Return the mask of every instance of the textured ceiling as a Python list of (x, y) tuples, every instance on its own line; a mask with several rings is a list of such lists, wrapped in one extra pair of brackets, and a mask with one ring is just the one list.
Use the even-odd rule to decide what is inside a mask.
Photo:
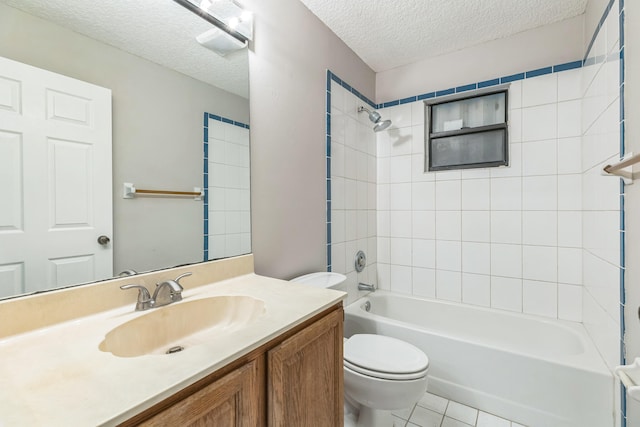
[(85, 0), (0, 0), (5, 4), (50, 21), (133, 54), (243, 97), (248, 99), (248, 60), (246, 51), (236, 52), (224, 58), (203, 47), (195, 40), (196, 36), (212, 28), (212, 25), (170, 0), (109, 0), (105, 1)]
[(376, 72), (384, 71), (431, 57), (458, 50), (488, 41), (506, 37), (524, 31), (583, 14), (588, 0), (300, 0), (324, 23)]

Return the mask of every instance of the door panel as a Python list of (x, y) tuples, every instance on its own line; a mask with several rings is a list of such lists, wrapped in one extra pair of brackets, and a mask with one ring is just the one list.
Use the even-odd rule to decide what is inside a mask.
[[(112, 219), (111, 94), (110, 90), (0, 57), (0, 267), (23, 264), (22, 274), (0, 274), (0, 297), (81, 282), (92, 281), (112, 277), (112, 245), (101, 246), (97, 242), (98, 235), (112, 236)], [(20, 289), (16, 291), (16, 280), (21, 280)]]

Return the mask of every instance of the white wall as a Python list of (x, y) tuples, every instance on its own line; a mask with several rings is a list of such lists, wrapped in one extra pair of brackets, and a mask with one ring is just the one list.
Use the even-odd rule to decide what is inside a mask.
[[(331, 85), (331, 230), (331, 263), (332, 271), (344, 274), (348, 277), (343, 289), (349, 293), (348, 302), (358, 298), (357, 284), (360, 282), (377, 285), (376, 198), (376, 138), (367, 114), (357, 112), (358, 106), (365, 104), (353, 94), (332, 80)], [(366, 253), (367, 265), (361, 273), (356, 272), (354, 262), (356, 253), (360, 250)]]
[(250, 218), (250, 152), (249, 129), (225, 122), (209, 116), (207, 137), (208, 187), (208, 243), (207, 254), (209, 260), (246, 254), (251, 252)]
[(581, 249), (582, 235), (580, 145), (580, 68), (514, 82), (509, 87), (509, 167), (489, 168), (424, 173), (424, 105), (419, 102), (381, 109), (383, 116), (393, 119), (394, 127), (378, 136), (379, 286), (399, 292), (574, 321), (581, 321), (582, 269)]
[(303, 273), (326, 270), (326, 189), (325, 120), (326, 70), (330, 69), (353, 85), (366, 96), (373, 100), (375, 74), (299, 1), (283, 0), (260, 1), (250, 0), (243, 4), (255, 13), (255, 40), (250, 49), (251, 129), (252, 242), (256, 273), (287, 279)]
[[(640, 187), (637, 180), (634, 185), (625, 187), (626, 272), (625, 276), (626, 288), (625, 325), (625, 346), (627, 363), (632, 363), (635, 358), (640, 356), (640, 323), (638, 319), (638, 308), (640, 304), (640, 262), (640, 196)], [(640, 78), (640, 24), (640, 3), (627, 0), (625, 4), (625, 38), (624, 42), (625, 58), (625, 79), (624, 83), (625, 97), (625, 138), (626, 152), (640, 153)], [(640, 427), (640, 403), (627, 397), (627, 427)], [(636, 175), (640, 169), (637, 164), (634, 169)]]
[(122, 199), (122, 182), (132, 182), (140, 188), (189, 190), (203, 183), (202, 152), (203, 112), (207, 111), (243, 122), (249, 123), (247, 100), (49, 22), (0, 3), (0, 55), (35, 66), (111, 89), (113, 100), (113, 163), (114, 213), (114, 273), (130, 268), (142, 271), (202, 260), (203, 236), (203, 215), (202, 202), (164, 198)]
[(570, 19), (517, 34), (513, 36), (481, 44), (447, 54), (376, 74), (376, 103), (380, 103), (453, 87), (553, 65), (565, 63), (581, 59), (584, 53), (583, 42), (583, 16)]

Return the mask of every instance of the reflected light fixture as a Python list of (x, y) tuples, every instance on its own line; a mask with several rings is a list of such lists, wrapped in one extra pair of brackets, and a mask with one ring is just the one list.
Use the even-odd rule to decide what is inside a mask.
[(246, 46), (248, 42), (253, 39), (253, 14), (243, 9), (234, 0), (174, 0), (174, 1), (212, 24), (225, 33), (218, 33), (214, 31), (209, 31), (199, 36), (198, 41), (207, 47), (212, 48), (212, 46), (204, 43), (199, 39), (208, 40), (210, 44), (212, 40), (222, 40), (231, 36), (234, 40), (227, 40), (224, 44), (235, 46), (235, 50)]

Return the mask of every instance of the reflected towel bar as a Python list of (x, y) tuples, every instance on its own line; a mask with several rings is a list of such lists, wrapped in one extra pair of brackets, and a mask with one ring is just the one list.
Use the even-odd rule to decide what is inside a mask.
[(634, 179), (633, 174), (632, 165), (640, 162), (640, 154), (633, 155), (633, 153), (628, 153), (618, 162), (612, 165), (608, 165), (604, 166), (602, 171), (604, 175), (613, 175), (621, 177), (624, 181), (625, 184), (632, 184)]
[(204, 191), (199, 187), (194, 187), (194, 191), (183, 191), (161, 190), (138, 189), (131, 183), (124, 183), (123, 194), (123, 198), (134, 198), (136, 194), (160, 195), (175, 196), (193, 196), (196, 201), (202, 200), (202, 198), (204, 195)]

